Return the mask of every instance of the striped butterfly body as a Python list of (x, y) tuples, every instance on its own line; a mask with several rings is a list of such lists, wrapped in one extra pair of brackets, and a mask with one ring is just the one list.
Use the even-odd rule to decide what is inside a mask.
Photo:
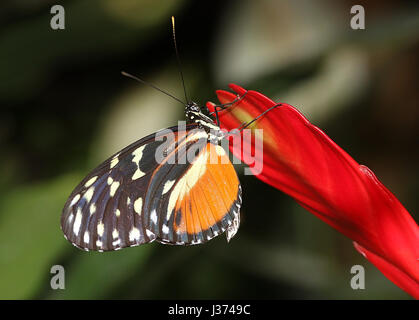
[(203, 114), (199, 106), (194, 103), (188, 103), (185, 109), (187, 124), (186, 128), (172, 127), (148, 136), (133, 143), (109, 158), (82, 180), (69, 197), (64, 207), (61, 219), (61, 228), (67, 240), (80, 249), (104, 251), (117, 250), (156, 241), (166, 244), (181, 245), (201, 244), (226, 231), (228, 241), (236, 234), (240, 221), (241, 187), (235, 170), (223, 148), (219, 144), (224, 135), (218, 126), (214, 125), (212, 119)]

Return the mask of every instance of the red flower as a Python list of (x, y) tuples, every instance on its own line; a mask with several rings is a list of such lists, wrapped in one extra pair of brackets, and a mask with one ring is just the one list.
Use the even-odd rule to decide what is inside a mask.
[[(379, 269), (388, 278), (415, 298), (419, 298), (419, 229), (414, 220), (393, 194), (384, 186), (366, 166), (360, 165), (318, 128), (310, 123), (297, 109), (284, 102), (252, 124), (250, 128), (263, 128), (263, 159), (257, 156), (254, 163), (241, 151), (230, 148), (234, 155), (247, 164), (257, 173), (256, 177), (291, 196), (303, 207), (354, 241), (355, 248)], [(269, 108), (278, 104), (258, 92), (246, 90), (232, 83), (229, 87), (239, 95), (220, 90), (216, 92), (221, 104), (230, 103), (240, 96), (243, 98), (219, 113), (221, 127), (230, 130), (239, 127), (242, 123), (253, 119)], [(258, 146), (249, 138), (243, 135), (243, 150), (251, 146), (253, 153)], [(262, 164), (264, 169), (259, 173), (254, 169)], [(214, 111), (214, 104), (206, 103), (210, 111)]]

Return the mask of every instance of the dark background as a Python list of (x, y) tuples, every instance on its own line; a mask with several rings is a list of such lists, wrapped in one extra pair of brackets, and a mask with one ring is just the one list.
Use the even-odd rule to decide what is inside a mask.
[[(371, 168), (417, 220), (419, 96), (419, 9), (414, 1), (227, 1), (77, 0), (60, 2), (65, 8), (65, 30), (52, 30), (50, 8), (56, 1), (21, 1), (0, 2), (0, 299), (203, 298), (405, 299), (410, 298), (353, 249), (352, 242), (297, 205), (292, 199), (251, 176), (243, 176), (243, 168), (237, 167), (243, 188), (242, 224), (236, 237), (227, 245), (224, 235), (197, 247), (174, 247), (152, 244), (110, 253), (87, 253), (76, 249), (63, 238), (59, 225), (61, 211), (65, 201), (77, 183), (100, 162), (129, 143), (184, 118), (182, 106), (159, 92), (121, 76), (122, 70), (135, 74), (182, 98), (182, 93), (171, 35), (170, 17), (175, 14), (179, 49), (189, 95), (200, 104), (216, 100), (215, 89), (225, 89), (232, 82), (295, 106), (359, 162)], [(366, 272), (366, 290), (353, 291), (350, 286), (350, 268), (356, 264), (364, 265)], [(362, 3), (366, 12), (366, 30), (351, 30), (350, 25), (350, 7)], [(56, 264), (64, 265), (66, 273), (66, 290), (50, 289), (50, 267)]]

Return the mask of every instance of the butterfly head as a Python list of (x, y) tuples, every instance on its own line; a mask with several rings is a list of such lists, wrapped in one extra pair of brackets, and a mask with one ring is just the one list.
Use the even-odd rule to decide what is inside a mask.
[(185, 112), (186, 118), (189, 123), (198, 123), (203, 121), (208, 121), (212, 122), (212, 120), (206, 116), (203, 112), (203, 108), (198, 105), (198, 104), (194, 102), (190, 102), (185, 105)]

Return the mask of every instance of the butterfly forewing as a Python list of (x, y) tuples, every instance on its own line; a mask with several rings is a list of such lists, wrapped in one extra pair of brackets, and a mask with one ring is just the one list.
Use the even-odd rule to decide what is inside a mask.
[[(154, 240), (155, 236), (146, 230), (144, 223), (144, 217), (142, 208), (148, 184), (154, 170), (159, 164), (156, 160), (155, 151), (161, 145), (171, 143), (170, 139), (176, 142), (178, 138), (177, 126), (166, 131), (158, 132), (133, 143), (108, 159), (90, 173), (75, 189), (70, 196), (65, 205), (61, 219), (61, 227), (67, 239), (77, 247), (88, 250), (116, 250), (124, 247), (142, 244)], [(179, 135), (185, 135), (185, 131)]]

